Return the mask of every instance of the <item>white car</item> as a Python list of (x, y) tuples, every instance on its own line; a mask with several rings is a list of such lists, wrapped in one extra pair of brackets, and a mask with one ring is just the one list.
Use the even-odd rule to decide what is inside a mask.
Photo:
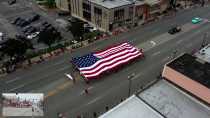
[(3, 34), (4, 33), (0, 32), (0, 41), (4, 40), (3, 39)]
[(32, 39), (36, 37), (37, 37), (40, 32), (37, 32), (33, 33), (27, 36), (27, 39)]

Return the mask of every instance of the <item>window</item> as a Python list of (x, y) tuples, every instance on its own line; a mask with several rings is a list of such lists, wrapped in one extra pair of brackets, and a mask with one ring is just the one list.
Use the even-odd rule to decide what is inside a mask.
[(95, 7), (94, 8), (94, 13), (100, 15), (102, 15), (102, 9)]
[(115, 11), (114, 12), (114, 20), (117, 21), (125, 19), (124, 18), (124, 9), (120, 9)]
[(91, 21), (91, 13), (84, 11), (83, 12), (83, 16), (86, 20)]
[(83, 10), (88, 11), (90, 12), (91, 10), (91, 5), (87, 3), (84, 3), (83, 1)]

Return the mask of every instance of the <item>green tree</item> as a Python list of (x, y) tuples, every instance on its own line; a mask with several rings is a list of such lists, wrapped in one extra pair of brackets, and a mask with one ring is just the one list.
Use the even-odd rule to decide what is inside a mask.
[(1, 46), (0, 51), (4, 54), (2, 55), (6, 55), (12, 57), (23, 57), (27, 50), (29, 49), (33, 49), (32, 43), (28, 40), (19, 40), (12, 38), (9, 39)]
[(38, 36), (38, 42), (41, 42), (45, 44), (49, 47), (51, 47), (51, 45), (62, 38), (60, 32), (48, 30), (47, 30), (40, 32), (40, 34)]
[(46, 0), (46, 5), (50, 8), (54, 8), (55, 6), (55, 0)]
[(84, 23), (80, 21), (77, 21), (70, 24), (72, 25), (67, 28), (71, 31), (72, 35), (73, 33), (74, 38), (78, 38), (83, 36), (84, 32), (84, 26), (83, 28), (84, 24)]

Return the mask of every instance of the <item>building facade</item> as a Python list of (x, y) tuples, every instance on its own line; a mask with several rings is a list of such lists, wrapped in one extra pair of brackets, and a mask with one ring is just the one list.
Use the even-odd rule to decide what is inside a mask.
[(70, 11), (70, 4), (69, 0), (55, 0), (56, 6), (58, 8), (64, 11)]
[[(61, 0), (64, 1), (68, 1), (61, 4), (68, 4), (63, 8), (65, 9), (69, 8), (72, 16), (76, 17), (80, 19), (88, 22), (100, 30), (107, 31), (111, 31), (116, 28), (122, 26), (133, 24), (138, 22), (139, 21), (146, 21), (150, 16), (150, 12), (152, 13), (157, 12), (161, 12), (163, 8), (162, 8), (160, 0), (141, 0), (143, 1), (135, 0)], [(59, 2), (56, 3), (59, 4)]]

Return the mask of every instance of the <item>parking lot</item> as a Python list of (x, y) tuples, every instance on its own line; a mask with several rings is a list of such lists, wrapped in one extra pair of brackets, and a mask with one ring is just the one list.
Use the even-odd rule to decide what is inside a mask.
[[(16, 3), (9, 5), (8, 1), (11, 1), (9, 0), (1, 0), (0, 3), (1, 8), (0, 13), (0, 26), (1, 24), (0, 31), (7, 37), (14, 37), (17, 35), (23, 35), (27, 36), (31, 35), (32, 37), (35, 36), (35, 33), (39, 32), (43, 25), (44, 24), (50, 24), (50, 26), (57, 30), (61, 33), (62, 37), (66, 40), (70, 40), (73, 38), (70, 32), (66, 31), (65, 27), (62, 25), (65, 24), (65, 20), (64, 20), (58, 16), (55, 12), (46, 11), (38, 7), (36, 3), (33, 2), (35, 1), (29, 0), (16, 0)], [(35, 43), (37, 41), (31, 41), (34, 42), (36, 48), (44, 48), (44, 45), (42, 44)], [(33, 20), (33, 16), (34, 18), (37, 14), (40, 17), (37, 19), (35, 18), (34, 22)]]

